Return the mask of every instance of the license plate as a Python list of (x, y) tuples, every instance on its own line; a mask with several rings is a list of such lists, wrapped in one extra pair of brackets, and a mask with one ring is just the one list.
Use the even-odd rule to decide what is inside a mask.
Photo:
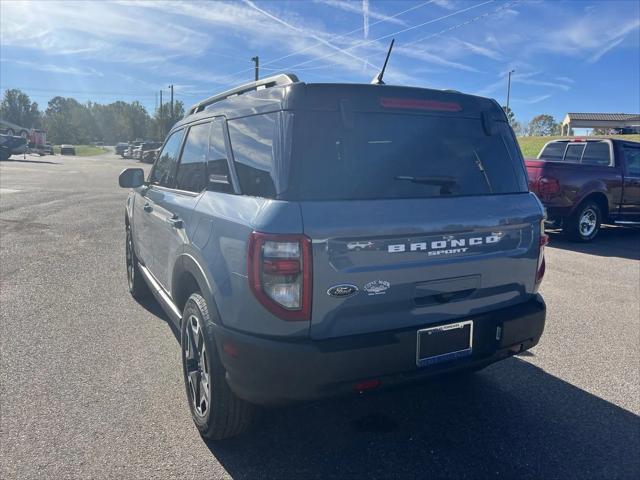
[(472, 351), (473, 329), (473, 321), (467, 321), (427, 328), (417, 331), (416, 363), (418, 367), (423, 367), (461, 358), (471, 355)]

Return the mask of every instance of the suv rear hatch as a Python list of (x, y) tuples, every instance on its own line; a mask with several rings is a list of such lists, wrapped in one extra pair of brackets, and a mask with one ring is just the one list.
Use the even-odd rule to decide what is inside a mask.
[[(292, 186), (287, 196), (299, 201), (306, 236), (312, 240), (313, 272), (313, 295), (310, 337), (320, 339), (427, 325), (457, 319), (525, 301), (535, 292), (542, 210), (538, 201), (528, 190), (522, 158), (509, 127), (502, 119), (502, 112), (460, 111), (443, 102), (415, 103), (429, 108), (429, 112), (405, 111), (406, 99), (391, 104), (391, 111), (319, 111), (296, 113), (294, 143), (292, 147)], [(482, 100), (492, 108), (495, 104)]]

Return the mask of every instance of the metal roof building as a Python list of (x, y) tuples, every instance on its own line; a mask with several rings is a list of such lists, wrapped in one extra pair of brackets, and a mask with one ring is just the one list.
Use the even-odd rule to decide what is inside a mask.
[(562, 135), (569, 135), (572, 128), (620, 128), (640, 125), (640, 114), (610, 113), (567, 113), (562, 123)]

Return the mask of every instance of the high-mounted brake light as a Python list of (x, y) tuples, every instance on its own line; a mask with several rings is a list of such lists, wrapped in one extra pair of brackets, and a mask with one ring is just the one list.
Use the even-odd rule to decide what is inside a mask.
[(310, 239), (303, 235), (284, 235), (253, 232), (249, 237), (248, 260), (248, 274), (250, 288), (260, 303), (272, 313), (282, 319), (292, 321), (302, 321), (310, 319), (311, 307), (312, 267)]
[(542, 220), (540, 227), (539, 250), (538, 262), (537, 265), (535, 283), (536, 291), (542, 281), (546, 271), (546, 263), (545, 259), (544, 252), (545, 247), (549, 244), (549, 236), (545, 233), (544, 226), (544, 220)]
[(437, 111), (458, 112), (462, 110), (462, 106), (458, 103), (452, 102), (445, 102), (433, 100), (412, 99), (383, 97), (380, 100), (380, 105), (384, 108), (411, 109)]

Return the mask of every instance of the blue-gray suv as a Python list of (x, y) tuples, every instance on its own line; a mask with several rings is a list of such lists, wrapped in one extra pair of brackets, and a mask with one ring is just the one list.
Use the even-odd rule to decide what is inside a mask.
[(120, 176), (120, 186), (133, 189), (126, 202), (126, 258), (129, 290), (136, 299), (152, 293), (180, 329), (185, 384), (193, 419), (204, 438), (220, 439), (238, 434), (247, 428), (257, 405), (275, 405), (383, 388), (460, 370), (473, 371), (537, 345), (545, 324), (545, 305), (537, 291), (545, 271), (543, 207), (529, 190), (522, 155), (502, 109), (495, 101), (450, 91), (368, 84), (306, 84), (292, 75), (278, 75), (225, 92), (196, 104), (170, 132), (146, 180), (142, 169), (126, 169)]

